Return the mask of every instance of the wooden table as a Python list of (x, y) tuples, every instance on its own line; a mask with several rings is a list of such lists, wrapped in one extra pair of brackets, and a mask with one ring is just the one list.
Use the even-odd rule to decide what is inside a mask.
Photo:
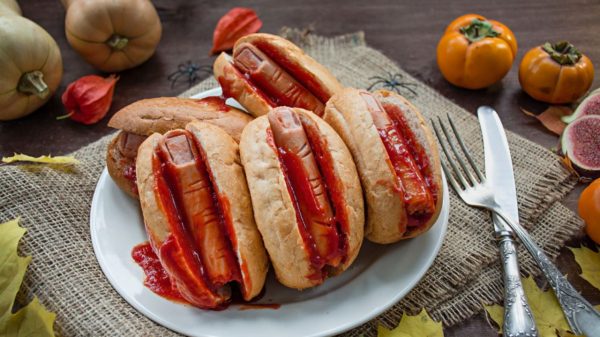
[[(517, 76), (518, 64), (527, 50), (546, 41), (567, 39), (600, 65), (600, 22), (598, 18), (600, 3), (581, 0), (532, 2), (520, 0), (475, 2), (466, 0), (452, 1), (433, 0), (407, 1), (388, 0), (350, 1), (329, 2), (320, 0), (290, 1), (254, 0), (244, 2), (244, 6), (255, 8), (264, 23), (262, 31), (276, 33), (282, 26), (299, 27), (311, 27), (320, 34), (333, 35), (363, 30), (369, 45), (380, 50), (406, 70), (467, 110), (474, 112), (478, 106), (484, 104), (494, 106), (501, 116), (505, 127), (548, 148), (555, 147), (558, 138), (547, 131), (532, 118), (524, 116), (519, 109), (520, 105), (540, 112), (544, 105), (534, 101), (521, 91)], [(124, 106), (142, 98), (161, 96), (174, 96), (188, 88), (183, 81), (172, 87), (166, 76), (177, 69), (178, 64), (191, 60), (201, 65), (211, 65), (213, 60), (208, 54), (212, 41), (212, 33), (218, 19), (235, 4), (222, 1), (206, 1), (165, 0), (155, 1), (163, 26), (163, 36), (156, 54), (142, 66), (121, 73), (110, 114)], [(64, 64), (64, 75), (58, 93), (46, 105), (30, 116), (16, 121), (0, 123), (0, 156), (20, 152), (33, 155), (68, 153), (112, 131), (106, 126), (107, 118), (92, 126), (86, 126), (67, 120), (57, 121), (54, 117), (65, 114), (59, 98), (67, 84), (81, 76), (97, 72), (70, 48), (64, 35), (64, 10), (57, 0), (21, 1), (24, 15), (42, 26), (56, 39), (61, 50)], [(513, 29), (519, 43), (519, 50), (516, 62), (509, 74), (499, 83), (485, 90), (472, 91), (455, 88), (443, 79), (436, 65), (435, 50), (439, 38), (448, 23), (468, 11), (501, 21)], [(570, 252), (564, 248), (557, 263), (583, 295), (596, 303), (600, 302), (600, 294), (577, 276), (579, 272)], [(496, 336), (496, 331), (489, 326), (481, 314), (463, 323), (446, 330), (446, 336)], [(582, 187), (578, 186), (563, 202), (574, 211)], [(574, 239), (569, 245), (592, 244), (589, 239)], [(600, 86), (600, 76), (596, 76), (594, 87)]]

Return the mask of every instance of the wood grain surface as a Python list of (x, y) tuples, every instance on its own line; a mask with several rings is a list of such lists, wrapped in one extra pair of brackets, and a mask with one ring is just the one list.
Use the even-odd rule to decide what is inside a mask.
[[(211, 65), (215, 57), (207, 56), (212, 43), (212, 33), (218, 19), (232, 7), (241, 6), (254, 8), (264, 23), (263, 32), (277, 33), (282, 26), (309, 28), (322, 35), (334, 35), (363, 30), (368, 44), (380, 50), (410, 73), (469, 111), (474, 112), (479, 105), (491, 105), (498, 111), (506, 128), (549, 148), (556, 146), (558, 138), (547, 131), (534, 119), (523, 115), (518, 108), (523, 107), (535, 111), (542, 111), (545, 105), (533, 100), (521, 91), (517, 78), (518, 64), (528, 49), (547, 41), (568, 40), (600, 65), (600, 1), (573, 0), (565, 1), (531, 1), (515, 0), (474, 2), (465, 0), (451, 1), (435, 0), (401, 1), (396, 0), (340, 1), (307, 0), (301, 1), (255, 0), (245, 2), (164, 0), (154, 2), (163, 24), (163, 36), (155, 55), (142, 66), (120, 73), (110, 114), (126, 105), (142, 98), (161, 96), (174, 96), (188, 88), (187, 82), (181, 80), (173, 86), (167, 78), (182, 63), (189, 61), (202, 65)], [(67, 43), (64, 32), (64, 9), (58, 0), (20, 1), (25, 16), (39, 24), (55, 38), (61, 50), (64, 64), (64, 75), (57, 93), (45, 106), (26, 118), (9, 122), (0, 122), (0, 156), (21, 152), (32, 155), (52, 154), (57, 155), (73, 151), (112, 131), (106, 125), (108, 117), (93, 126), (86, 126), (67, 120), (56, 121), (57, 116), (65, 114), (59, 97), (69, 83), (84, 75), (98, 73), (81, 59)], [(516, 35), (519, 45), (517, 58), (509, 74), (499, 83), (487, 89), (474, 91), (457, 88), (445, 81), (438, 70), (435, 57), (436, 45), (447, 24), (458, 16), (472, 12), (498, 20), (509, 26)], [(596, 305), (600, 301), (600, 294), (578, 276), (579, 270), (568, 250), (564, 249), (557, 261), (561, 269), (582, 293)], [(446, 336), (497, 336), (496, 331), (487, 324), (485, 316), (481, 314), (445, 331)], [(574, 211), (582, 186), (578, 186), (563, 202)], [(570, 246), (593, 245), (586, 237), (569, 241)], [(593, 87), (600, 86), (600, 76), (596, 76)]]

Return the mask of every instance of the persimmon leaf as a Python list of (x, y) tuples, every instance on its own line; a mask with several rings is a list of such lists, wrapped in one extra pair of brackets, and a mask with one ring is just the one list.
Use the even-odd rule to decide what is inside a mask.
[(31, 256), (23, 257), (19, 256), (17, 252), (18, 243), (27, 230), (19, 226), (19, 218), (0, 224), (0, 295), (0, 336), (14, 337), (37, 336), (43, 337), (48, 336), (54, 336), (53, 329), (55, 314), (47, 311), (43, 307), (36, 298), (30, 303), (22, 308), (17, 312), (13, 314), (12, 310), (17, 293), (18, 292), (28, 265), (31, 260)]
[(572, 114), (573, 110), (571, 108), (564, 106), (549, 106), (546, 110), (539, 114), (536, 114), (525, 109), (521, 108), (522, 112), (526, 115), (538, 119), (543, 125), (547, 129), (552, 132), (560, 136), (566, 126), (566, 122), (563, 122), (562, 117)]
[(443, 337), (443, 331), (442, 324), (431, 319), (424, 308), (420, 313), (414, 316), (409, 316), (404, 313), (398, 326), (394, 329), (390, 330), (381, 325), (378, 325), (378, 337)]
[(600, 290), (600, 254), (584, 246), (580, 248), (573, 248), (569, 247), (574, 256), (577, 263), (581, 268), (582, 272), (580, 275), (583, 279), (590, 283), (591, 285)]
[(49, 155), (45, 156), (33, 157), (28, 155), (22, 154), (16, 154), (16, 152), (13, 156), (9, 157), (3, 157), (1, 161), (5, 163), (22, 162), (30, 162), (51, 164), (74, 165), (80, 162), (72, 156), (59, 156), (53, 157)]

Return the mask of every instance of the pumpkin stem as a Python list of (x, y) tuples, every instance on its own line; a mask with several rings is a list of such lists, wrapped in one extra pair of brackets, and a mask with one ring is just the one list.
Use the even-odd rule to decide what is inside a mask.
[(47, 85), (43, 79), (43, 74), (40, 70), (37, 70), (25, 73), (21, 77), (18, 84), (17, 90), (22, 93), (30, 95), (34, 94), (41, 99), (47, 98), (49, 94), (49, 89)]
[(547, 42), (542, 46), (542, 49), (549, 54), (552, 59), (561, 65), (574, 65), (581, 59), (582, 55), (573, 45), (566, 41), (561, 41), (554, 44)]
[(492, 24), (488, 21), (483, 21), (478, 19), (474, 19), (469, 26), (463, 27), (460, 28), (460, 32), (468, 39), (470, 43), (476, 42), (488, 37), (497, 37), (501, 33), (493, 29)]
[(116, 50), (121, 50), (125, 48), (127, 46), (128, 42), (128, 38), (120, 36), (116, 34), (113, 34), (106, 42), (106, 44), (110, 46), (112, 48)]

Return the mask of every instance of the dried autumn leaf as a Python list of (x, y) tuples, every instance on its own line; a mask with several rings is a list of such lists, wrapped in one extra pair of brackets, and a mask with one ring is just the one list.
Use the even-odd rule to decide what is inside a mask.
[(545, 110), (541, 114), (537, 115), (521, 107), (522, 112), (526, 115), (537, 119), (550, 131), (558, 135), (561, 135), (566, 125), (561, 118), (568, 115), (572, 114), (572, 109), (568, 107), (562, 106), (550, 106)]
[(51, 155), (45, 156), (33, 157), (28, 155), (22, 154), (16, 154), (16, 152), (13, 156), (9, 157), (3, 157), (1, 161), (5, 163), (22, 162), (33, 162), (38, 163), (53, 164), (70, 165), (79, 164), (79, 160), (76, 159), (72, 156), (60, 156), (52, 157)]
[(253, 10), (248, 8), (237, 7), (232, 9), (221, 18), (218, 22), (213, 35), (213, 45), (210, 54), (214, 54), (221, 51), (226, 51), (232, 49), (236, 41), (240, 38), (247, 35), (258, 32), (262, 26), (262, 22)]
[(600, 254), (584, 246), (580, 248), (569, 248), (574, 255), (576, 261), (581, 268), (582, 272), (579, 276), (588, 282), (597, 289), (600, 289)]
[[(543, 291), (538, 287), (533, 278), (529, 277), (522, 280), (523, 286), (539, 332), (539, 337), (546, 337), (567, 336), (570, 328), (565, 318), (561, 308), (554, 294), (551, 290)], [(497, 305), (485, 306), (484, 307), (490, 317), (500, 328), (503, 323), (503, 314), (504, 310), (502, 306)]]
[(0, 336), (37, 336), (41, 337), (50, 336), (54, 336), (53, 327), (56, 314), (46, 311), (36, 298), (26, 306), (13, 314), (12, 310), (15, 298), (20, 287), (27, 267), (31, 260), (31, 256), (25, 257), (18, 256), (17, 247), (19, 242), (26, 230), (18, 225), (19, 219), (15, 219), (0, 225), (0, 295)]
[(427, 313), (424, 308), (420, 313), (414, 316), (409, 316), (404, 313), (400, 322), (396, 328), (390, 330), (378, 324), (378, 337), (443, 337), (443, 330), (441, 322), (434, 322)]

